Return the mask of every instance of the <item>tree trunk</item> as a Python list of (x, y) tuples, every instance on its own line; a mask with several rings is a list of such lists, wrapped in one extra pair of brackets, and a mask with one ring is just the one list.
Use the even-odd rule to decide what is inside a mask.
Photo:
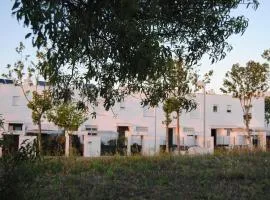
[(249, 125), (250, 125), (251, 118), (249, 118), (249, 110), (247, 110), (244, 116), (244, 120), (246, 128), (246, 131), (248, 139), (248, 146), (251, 147), (252, 147), (252, 145), (251, 134)]
[(69, 156), (70, 148), (70, 142), (68, 141), (70, 141), (68, 132), (64, 130), (65, 138), (65, 156), (68, 157)]
[(251, 134), (249, 125), (249, 121), (247, 121), (246, 124), (246, 129), (248, 137), (248, 146), (251, 147), (252, 147), (252, 145)]
[(37, 154), (40, 155), (42, 154), (41, 137), (41, 120), (39, 120), (38, 125), (38, 133), (37, 137), (38, 149)]
[(247, 123), (246, 126), (247, 135), (248, 139), (248, 145), (250, 148), (254, 145), (252, 145), (251, 134), (249, 127), (249, 123)]
[(180, 118), (180, 114), (181, 113), (177, 112), (177, 122), (176, 127), (177, 141), (177, 150), (179, 154), (180, 152), (180, 121), (179, 123)]
[(169, 128), (167, 124), (166, 127), (166, 152), (169, 153)]

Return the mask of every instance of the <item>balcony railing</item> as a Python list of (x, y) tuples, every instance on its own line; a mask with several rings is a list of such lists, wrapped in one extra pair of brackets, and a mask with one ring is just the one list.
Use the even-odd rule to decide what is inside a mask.
[(237, 136), (217, 136), (216, 139), (216, 145), (226, 146), (243, 145), (247, 145), (246, 138), (244, 135), (239, 135)]

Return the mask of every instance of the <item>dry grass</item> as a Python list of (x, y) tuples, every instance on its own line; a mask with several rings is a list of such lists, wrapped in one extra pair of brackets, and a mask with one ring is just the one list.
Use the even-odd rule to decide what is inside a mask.
[(270, 199), (270, 195), (268, 192), (270, 185), (270, 153), (256, 152), (234, 152), (226, 153), (219, 152), (218, 155), (194, 157), (180, 156), (171, 156), (167, 155), (154, 157), (142, 157), (138, 156), (132, 157), (109, 157), (94, 159), (72, 158), (67, 159), (63, 158), (47, 158), (33, 166), (36, 178), (31, 188), (25, 192), (23, 196), (27, 199), (34, 196), (38, 199), (147, 199)]

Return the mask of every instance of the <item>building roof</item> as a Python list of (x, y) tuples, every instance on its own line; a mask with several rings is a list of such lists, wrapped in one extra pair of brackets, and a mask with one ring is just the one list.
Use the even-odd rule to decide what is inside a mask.
[(13, 84), (13, 80), (8, 79), (4, 79), (0, 78), (0, 84)]

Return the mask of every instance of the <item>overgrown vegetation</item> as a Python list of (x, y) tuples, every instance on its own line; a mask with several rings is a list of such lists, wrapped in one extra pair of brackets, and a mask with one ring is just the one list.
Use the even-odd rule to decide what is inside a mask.
[(265, 92), (269, 89), (269, 64), (265, 63), (262, 64), (258, 62), (253, 61), (249, 61), (244, 68), (238, 64), (234, 64), (231, 69), (231, 70), (227, 72), (223, 81), (223, 86), (224, 87), (220, 88), (222, 92), (226, 94), (231, 94), (235, 98), (239, 99), (240, 103), (243, 113), (243, 121), (245, 125), (248, 142), (251, 146), (252, 143), (251, 138), (251, 132), (250, 125), (252, 117), (252, 113), (251, 110), (255, 99), (258, 99), (264, 96)]
[[(36, 181), (39, 175), (41, 175), (38, 171), (36, 164), (40, 163), (39, 157), (37, 156), (38, 148), (37, 142), (30, 143), (26, 140), (23, 142), (18, 150), (15, 150), (12, 148), (14, 141), (12, 137), (6, 137), (0, 140), (0, 146), (4, 151), (4, 155), (0, 159), (0, 199), (4, 200), (9, 199), (38, 199), (39, 194), (36, 189), (40, 185), (36, 185)], [(30, 188), (33, 193), (26, 191)], [(11, 134), (7, 136), (12, 136)]]
[[(107, 110), (126, 95), (139, 92), (145, 94), (143, 99), (151, 104), (157, 104), (152, 98), (147, 98), (153, 91), (153, 87), (149, 86), (161, 78), (168, 69), (166, 65), (170, 60), (183, 58), (189, 67), (197, 64), (204, 55), (208, 55), (213, 63), (224, 58), (233, 47), (226, 40), (232, 35), (244, 33), (248, 25), (248, 19), (240, 14), (235, 15), (238, 9), (247, 8), (258, 8), (259, 0), (207, 0), (195, 1), (185, 0), (163, 1), (142, 0), (94, 1), (71, 0), (61, 1), (44, 0), (40, 1), (26, 0), (15, 0), (11, 11), (18, 20), (32, 31), (24, 37), (31, 39), (34, 47), (45, 48), (49, 65), (42, 67), (43, 74), (48, 77), (52, 84), (57, 86), (62, 80), (63, 75), (69, 75), (72, 87), (79, 90), (81, 95), (87, 97), (88, 101), (94, 105), (98, 102), (96, 98), (100, 97), (104, 99), (103, 105)], [(159, 99), (164, 100), (166, 88), (156, 84), (154, 89), (159, 91)], [(60, 93), (62, 88), (58, 88)]]
[[(127, 157), (107, 157), (94, 159), (76, 158), (50, 158), (36, 162), (36, 164), (29, 163), (30, 168), (25, 168), (26, 177), (35, 172), (35, 178), (30, 180), (32, 186), (19, 191), (22, 197), (37, 197), (34, 199), (140, 199), (247, 199), (270, 199), (270, 194), (267, 192), (270, 185), (270, 170), (269, 166), (270, 158), (270, 153), (256, 152), (243, 152), (235, 151), (229, 153), (220, 152), (216, 155), (199, 157), (173, 156), (143, 157), (139, 156)], [(19, 185), (23, 184), (18, 182)]]

